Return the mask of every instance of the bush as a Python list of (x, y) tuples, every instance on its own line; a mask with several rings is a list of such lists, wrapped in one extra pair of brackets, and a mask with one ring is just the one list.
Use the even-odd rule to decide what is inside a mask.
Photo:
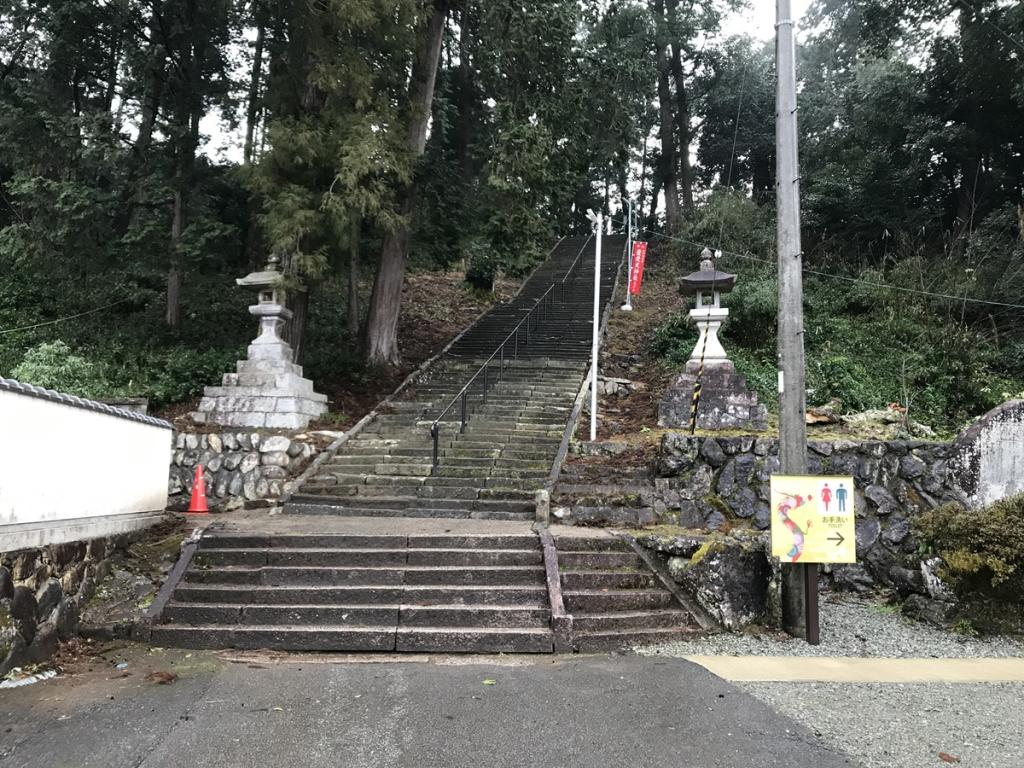
[(41, 344), (28, 350), (21, 361), (12, 371), (11, 376), (18, 381), (82, 397), (93, 398), (109, 397), (115, 394), (111, 384), (104, 374), (102, 367), (80, 356), (73, 354), (71, 349), (64, 341), (58, 340)]
[(940, 575), (959, 596), (991, 598), (1006, 602), (1019, 603), (1024, 599), (1024, 494), (1018, 494), (996, 502), (980, 510), (968, 510), (957, 504), (948, 504), (929, 511), (917, 518), (913, 525), (926, 547), (943, 558), (946, 564)]
[(465, 282), (474, 289), (489, 292), (493, 291), (498, 269), (498, 261), (493, 251), (485, 244), (478, 240), (473, 240), (468, 243), (466, 248), (467, 266), (465, 277)]

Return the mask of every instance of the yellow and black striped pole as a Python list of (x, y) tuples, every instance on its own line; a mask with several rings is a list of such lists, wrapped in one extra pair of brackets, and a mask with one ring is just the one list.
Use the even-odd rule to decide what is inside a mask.
[[(702, 379), (704, 372), (707, 341), (710, 327), (704, 329), (698, 369), (693, 389), (689, 431), (691, 435), (695, 434), (697, 423), (697, 418), (702, 389)], [(708, 306), (708, 325), (710, 322), (711, 309), (714, 305), (715, 278), (713, 276), (711, 289), (712, 295), (712, 304)], [(712, 252), (712, 266), (713, 274), (717, 277), (717, 253)]]

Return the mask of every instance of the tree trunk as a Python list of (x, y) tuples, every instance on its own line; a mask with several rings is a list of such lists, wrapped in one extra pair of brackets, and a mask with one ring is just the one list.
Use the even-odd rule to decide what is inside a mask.
[(294, 290), (288, 294), (288, 304), (293, 314), (288, 324), (289, 332), (289, 343), (292, 349), (292, 360), (295, 364), (302, 365), (304, 361), (305, 341), (310, 299), (308, 290)]
[(472, 150), (475, 137), (476, 125), (474, 103), (473, 76), (470, 48), (472, 18), (471, 13), (472, 0), (466, 0), (463, 4), (461, 30), (459, 45), (459, 111), (458, 116), (459, 122), (456, 138), (456, 155), (458, 162), (461, 182), (464, 192), (470, 188), (474, 179), (473, 156)]
[(137, 161), (148, 151), (159, 110), (159, 105), (165, 78), (166, 52), (161, 26), (159, 20), (162, 5), (158, 2), (153, 2), (149, 28), (150, 43), (147, 59), (144, 90), (142, 100), (139, 130), (134, 150)]
[(682, 193), (682, 203), (684, 211), (691, 212), (694, 207), (693, 184), (693, 170), (690, 155), (692, 136), (687, 88), (676, 24), (676, 10), (677, 0), (668, 0), (668, 18), (672, 41), (670, 47), (670, 66), (673, 80), (676, 87), (676, 105), (675, 123), (678, 133), (679, 154), (678, 158), (679, 178), (678, 184)]
[[(365, 353), (369, 364), (394, 365), (401, 363), (397, 340), (397, 329), (401, 300), (401, 293), (411, 228), (419, 196), (419, 184), (414, 171), (414, 180), (398, 191), (400, 222), (384, 236), (380, 261), (367, 313)], [(408, 147), (413, 163), (417, 161), (424, 153), (447, 10), (447, 0), (435, 0), (429, 20), (419, 34), (409, 88)]]
[(645, 133), (643, 143), (640, 174), (639, 189), (637, 199), (637, 207), (636, 214), (638, 222), (643, 223), (643, 210), (646, 198), (646, 188), (648, 160), (648, 138)]
[(161, 3), (154, 0), (149, 25), (149, 38), (150, 42), (148, 50), (138, 135), (133, 150), (133, 164), (132, 173), (135, 183), (135, 190), (129, 203), (127, 219), (129, 228), (135, 224), (140, 207), (145, 197), (144, 169), (159, 111), (159, 107), (165, 82), (167, 53), (163, 30), (160, 23)]
[(258, 106), (262, 67), (264, 39), (264, 22), (261, 4), (257, 1), (254, 6), (254, 15), (256, 23), (256, 36), (254, 46), (253, 62), (251, 71), (247, 104), (247, 110), (246, 131), (243, 152), (243, 161), (247, 166), (253, 161), (254, 135), (259, 112)]
[(692, 136), (686, 84), (678, 46), (672, 45), (672, 70), (676, 88), (677, 111), (675, 117), (675, 123), (678, 131), (679, 153), (678, 159), (679, 175), (679, 187), (681, 191), (683, 209), (688, 212), (693, 210), (694, 206), (693, 183), (693, 171), (690, 154)]
[(670, 232), (678, 228), (680, 212), (676, 175), (675, 140), (673, 128), (672, 99), (670, 84), (670, 66), (664, 10), (664, 3), (660, 0), (653, 3), (657, 33), (656, 38), (656, 62), (658, 75), (659, 129), (661, 148), (659, 167), (659, 181), (665, 193), (666, 226)]
[(347, 331), (350, 338), (358, 339), (360, 320), (358, 283), (359, 279), (359, 258), (361, 227), (361, 218), (358, 213), (352, 215), (352, 225), (350, 233), (348, 275), (347, 324)]
[(180, 335), (182, 327), (184, 271), (184, 260), (181, 248), (181, 240), (185, 225), (186, 206), (185, 195), (185, 186), (180, 178), (176, 178), (173, 200), (173, 207), (170, 246), (170, 261), (167, 279), (166, 296), (166, 323), (174, 335)]

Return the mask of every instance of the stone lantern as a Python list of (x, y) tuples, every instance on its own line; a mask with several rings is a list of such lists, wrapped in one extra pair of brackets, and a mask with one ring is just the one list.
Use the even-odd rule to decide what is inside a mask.
[(198, 411), (191, 415), (197, 423), (242, 427), (258, 427), (296, 429), (305, 428), (312, 419), (327, 412), (327, 397), (314, 391), (312, 381), (303, 377), (302, 367), (294, 364), (292, 348), (281, 336), (281, 331), (292, 314), (285, 304), (285, 291), (281, 284), (280, 259), (275, 255), (269, 258), (264, 268), (235, 281), (240, 286), (257, 289), (257, 303), (249, 307), (249, 312), (259, 319), (259, 334), (248, 347), (246, 360), (238, 362), (236, 373), (225, 374), (222, 387), (206, 387)]
[(682, 373), (669, 388), (659, 406), (659, 427), (686, 427), (690, 425), (695, 384), (699, 376), (701, 385), (696, 428), (707, 430), (745, 428), (759, 431), (765, 429), (766, 408), (758, 403), (757, 395), (748, 389), (744, 377), (737, 373), (717, 335), (729, 316), (729, 310), (721, 305), (721, 295), (732, 290), (738, 276), (716, 269), (712, 252), (706, 248), (702, 252), (699, 270), (679, 279), (679, 291), (685, 297), (695, 296), (695, 307), (689, 311), (689, 319), (699, 329), (699, 337)]
[(263, 270), (254, 272), (236, 280), (236, 285), (258, 289), (258, 303), (249, 307), (249, 313), (259, 318), (259, 336), (249, 345), (248, 352), (249, 360), (262, 359), (292, 359), (291, 348), (281, 337), (280, 333), (287, 321), (291, 319), (293, 313), (286, 306), (285, 290), (281, 286), (282, 275), (279, 270), (280, 258), (272, 254)]

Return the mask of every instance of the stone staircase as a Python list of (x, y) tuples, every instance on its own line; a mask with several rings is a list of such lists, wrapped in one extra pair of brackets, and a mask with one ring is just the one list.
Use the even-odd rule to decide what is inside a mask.
[[(579, 617), (577, 636), (568, 643), (577, 650), (597, 650), (676, 637), (694, 630), (689, 617), (622, 541), (610, 536), (568, 537), (561, 548), (561, 576), (533, 527), (536, 493), (549, 475), (588, 364), (592, 321), (593, 243), (590, 238), (563, 239), (514, 300), (489, 312), (454, 343), (449, 351), (363, 429), (323, 457), (285, 503), (283, 516), (237, 527), (206, 530), (180, 582), (170, 585), (152, 628), (153, 643), (198, 648), (272, 648), (290, 650), (462, 652), (552, 652), (556, 646), (550, 595), (564, 585), (566, 607)], [(465, 427), (460, 403), (444, 409), (531, 310), (530, 321), (467, 393)], [(601, 299), (609, 301), (625, 239), (606, 237)], [(431, 425), (440, 416), (438, 464), (434, 467)]]
[(691, 615), (678, 604), (673, 594), (661, 584), (657, 576), (625, 541), (604, 531), (564, 531), (553, 536), (557, 553), (565, 611), (573, 617), (572, 647), (575, 652), (595, 652), (686, 639), (701, 631)]
[(154, 644), (190, 648), (280, 649), (314, 651), (493, 652), (553, 652), (553, 642), (542, 552), (536, 535), (528, 531), (521, 534), (294, 534), (264, 535), (224, 532), (203, 538), (184, 579), (177, 586), (150, 638)]

